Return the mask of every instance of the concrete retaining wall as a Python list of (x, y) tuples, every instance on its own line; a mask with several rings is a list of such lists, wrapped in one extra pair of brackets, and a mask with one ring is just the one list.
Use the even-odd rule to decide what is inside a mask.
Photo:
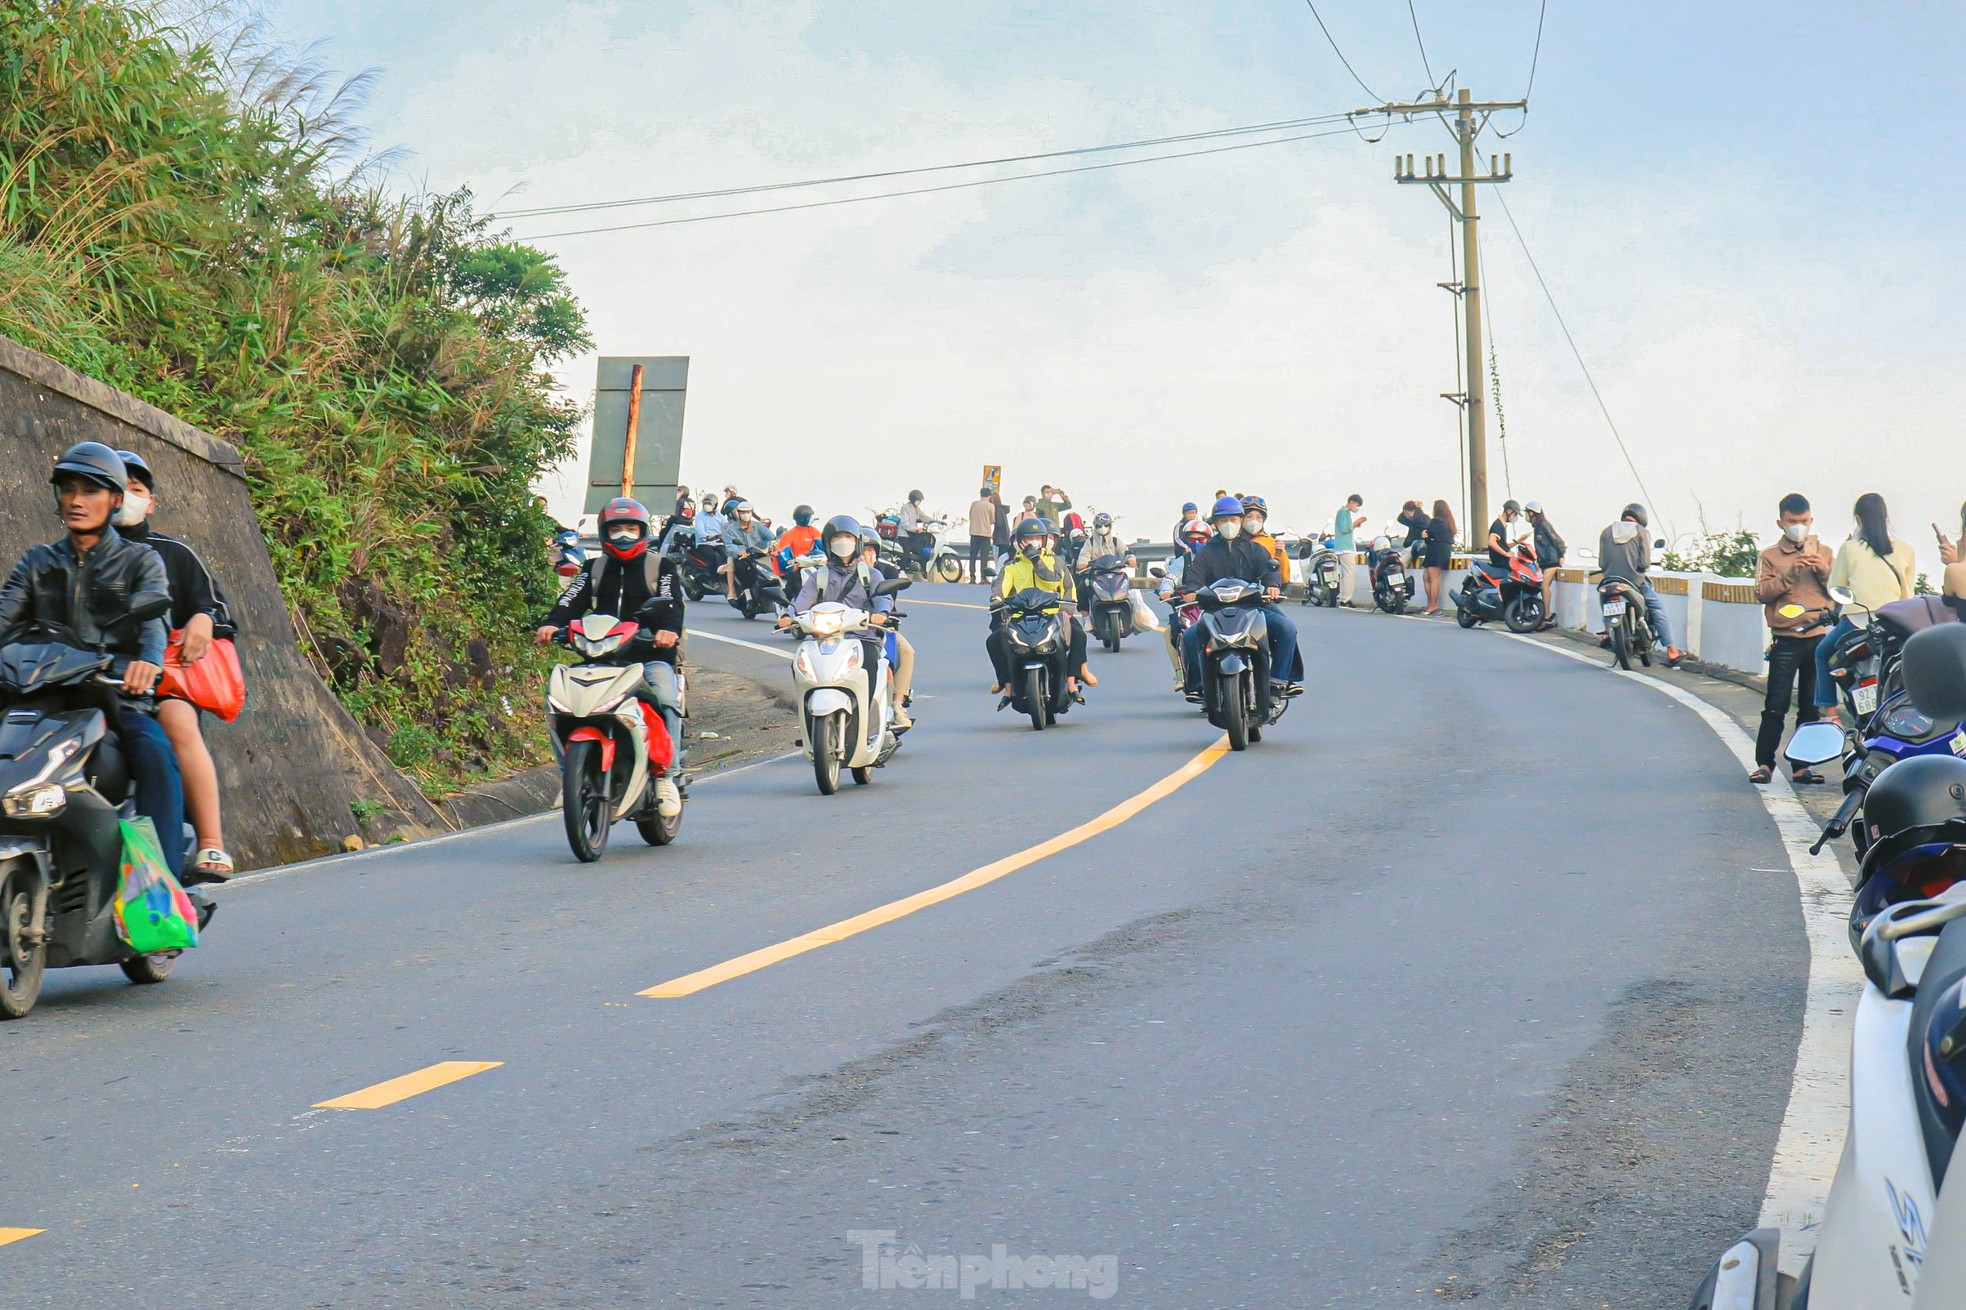
[(290, 861), (332, 850), (357, 829), (351, 801), (383, 805), (384, 815), (363, 827), (371, 838), (396, 832), (415, 835), (448, 827), (411, 782), (395, 771), (308, 663), (298, 645), (251, 503), (238, 452), (212, 436), (4, 338), (0, 340), (0, 523), (0, 567), (10, 568), (30, 544), (60, 535), (47, 478), (55, 456), (70, 444), (90, 439), (143, 454), (157, 474), (161, 504), (156, 526), (196, 547), (226, 589), (242, 629), (239, 647), (248, 686), (248, 708), (234, 725), (207, 718), (207, 736), (217, 761), (225, 800), (227, 839), (242, 868)]

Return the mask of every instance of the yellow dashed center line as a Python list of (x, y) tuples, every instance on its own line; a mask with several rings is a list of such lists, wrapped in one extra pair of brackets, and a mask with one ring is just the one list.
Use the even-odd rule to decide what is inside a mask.
[(988, 884), (1121, 825), (1207, 771), (1228, 752), (1227, 740), (1223, 738), (1147, 789), (1069, 831), (939, 885), (810, 932), (777, 943), (641, 991), (638, 996), (660, 999), (680, 998), (878, 927)]
[(17, 1242), (44, 1232), (44, 1229), (34, 1228), (0, 1227), (0, 1246)]
[(357, 1109), (366, 1110), (383, 1108), (415, 1096), (501, 1066), (503, 1062), (477, 1062), (447, 1061), (317, 1104), (314, 1109)]

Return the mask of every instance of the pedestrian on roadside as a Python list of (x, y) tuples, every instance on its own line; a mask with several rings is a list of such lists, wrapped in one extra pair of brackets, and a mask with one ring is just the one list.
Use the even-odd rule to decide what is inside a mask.
[(1549, 521), (1541, 502), (1532, 500), (1524, 506), (1524, 513), (1529, 523), (1539, 564), (1543, 571), (1542, 589), (1545, 618), (1541, 628), (1550, 629), (1557, 627), (1553, 601), (1553, 587), (1556, 571), (1560, 566), (1567, 552), (1567, 544)]
[(992, 535), (994, 552), (999, 564), (1010, 549), (1012, 524), (1010, 510), (1003, 500), (999, 489), (991, 489), (990, 496), (995, 509), (996, 519)]
[[(1770, 633), (1766, 695), (1755, 746), (1756, 765), (1749, 780), (1760, 786), (1771, 782), (1792, 694), (1797, 708), (1797, 726), (1817, 721), (1821, 714), (1814, 701), (1817, 682), (1816, 653), (1826, 629), (1825, 615), (1832, 604), (1826, 590), (1835, 561), (1813, 532), (1813, 518), (1808, 500), (1799, 493), (1790, 493), (1778, 505), (1781, 539), (1760, 553), (1755, 586)], [(1793, 769), (1792, 780), (1800, 784), (1820, 784), (1824, 778), (1804, 764)], [(1780, 611), (1800, 605), (1806, 612), (1792, 619)]]
[(1419, 500), (1408, 499), (1395, 521), (1406, 529), (1406, 536), (1402, 547), (1403, 561), (1408, 569), (1419, 568), (1424, 554), (1425, 541), (1430, 516)]
[(1037, 511), (1038, 498), (1027, 494), (1023, 499), (1021, 507), (1013, 526), (1020, 526), (1024, 523), (1041, 517)]
[(969, 582), (980, 583), (987, 580), (987, 565), (992, 561), (992, 548), (997, 522), (997, 503), (990, 488), (984, 487), (968, 509), (969, 541), (968, 564)]
[(1350, 496), (1335, 516), (1331, 548), (1336, 554), (1339, 573), (1339, 604), (1346, 607), (1356, 607), (1353, 599), (1356, 587), (1357, 571), (1355, 531), (1366, 519), (1360, 511), (1363, 503), (1362, 496), (1355, 493)]
[(1871, 614), (1884, 605), (1913, 596), (1917, 577), (1913, 548), (1890, 534), (1887, 506), (1879, 493), (1864, 493), (1854, 504), (1855, 531), (1837, 552), (1828, 581), (1829, 588), (1847, 587), (1854, 600), (1851, 612), (1838, 619), (1817, 647), (1814, 699), (1824, 721), (1839, 722), (1835, 707), (1836, 688), (1827, 663), (1837, 644), (1849, 632), (1869, 625)]
[(1423, 576), (1428, 603), (1423, 613), (1427, 616), (1439, 615), (1445, 573), (1451, 565), (1451, 555), (1457, 533), (1457, 528), (1450, 505), (1443, 499), (1436, 499), (1425, 533), (1424, 568)]
[(1045, 485), (1041, 490), (1042, 494), (1035, 507), (1037, 515), (1061, 527), (1065, 527), (1065, 514), (1072, 509), (1072, 501), (1061, 488)]
[(1966, 505), (1962, 505), (1960, 537), (1956, 540), (1949, 539), (1941, 532), (1937, 534), (1941, 560), (1945, 567), (1942, 576), (1941, 595), (1961, 619), (1966, 619)]

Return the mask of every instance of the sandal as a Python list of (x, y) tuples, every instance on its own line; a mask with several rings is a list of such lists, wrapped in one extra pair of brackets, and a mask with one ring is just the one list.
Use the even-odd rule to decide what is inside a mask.
[(1825, 777), (1811, 769), (1805, 768), (1792, 773), (1792, 783), (1800, 785), (1815, 785), (1825, 783)]
[(227, 852), (217, 847), (206, 847), (198, 851), (183, 881), (186, 886), (225, 882), (236, 872), (234, 862)]
[(1764, 766), (1755, 769), (1749, 776), (1750, 782), (1756, 785), (1768, 785), (1772, 780), (1772, 768)]

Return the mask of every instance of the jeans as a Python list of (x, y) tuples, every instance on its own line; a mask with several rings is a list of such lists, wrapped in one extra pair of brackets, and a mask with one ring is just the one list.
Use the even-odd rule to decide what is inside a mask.
[(183, 839), (184, 803), (181, 777), (177, 757), (163, 729), (153, 715), (126, 708), (120, 713), (119, 738), (133, 781), (135, 807), (139, 815), (149, 818), (155, 827), (165, 859), (174, 875), (181, 871), (188, 853)]
[(1839, 618), (1821, 639), (1814, 652), (1814, 704), (1819, 710), (1834, 707), (1837, 700), (1837, 687), (1830, 673), (1829, 658), (1843, 637), (1856, 630), (1857, 625), (1847, 618)]
[(643, 674), (653, 702), (660, 713), (673, 743), (671, 773), (680, 772), (683, 766), (687, 743), (681, 720), (681, 700), (678, 675), (675, 667), (666, 661), (656, 660), (643, 663)]
[[(1276, 605), (1266, 603), (1261, 607), (1266, 617), (1271, 681), (1289, 681), (1294, 670), (1298, 642), (1298, 634), (1293, 621)], [(1201, 628), (1198, 624), (1183, 633), (1183, 649), (1188, 691), (1200, 691), (1202, 674)]]
[(1757, 765), (1773, 769), (1792, 693), (1798, 706), (1797, 726), (1817, 721), (1820, 713), (1814, 702), (1814, 692), (1818, 685), (1816, 655), (1823, 641), (1820, 636), (1804, 637), (1775, 636), (1770, 646), (1766, 696), (1756, 739), (1755, 756)]
[(1648, 579), (1642, 577), (1637, 580), (1636, 587), (1644, 598), (1649, 623), (1652, 628), (1658, 644), (1669, 648), (1675, 645), (1666, 609)]
[(990, 537), (972, 535), (969, 540), (968, 563), (971, 580), (978, 583), (985, 581), (987, 576), (987, 566), (994, 562), (993, 542)]

